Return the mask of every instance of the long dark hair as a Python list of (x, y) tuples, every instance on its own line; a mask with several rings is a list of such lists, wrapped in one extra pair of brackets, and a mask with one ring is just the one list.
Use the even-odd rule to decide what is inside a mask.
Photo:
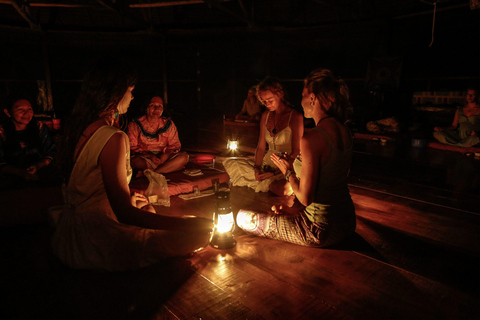
[[(29, 146), (38, 146), (40, 143), (40, 133), (38, 123), (34, 116), (26, 127), (24, 136), (25, 140), (20, 141), (19, 137), (16, 133), (15, 125), (11, 117), (7, 119), (2, 125), (5, 135), (5, 149), (15, 150), (21, 148), (20, 143), (22, 142)], [(6, 98), (5, 105), (11, 116), (13, 116), (13, 107), (15, 103), (21, 100), (25, 100), (30, 102), (29, 98), (24, 95), (19, 93), (15, 93), (10, 95)]]
[(342, 79), (335, 77), (331, 71), (327, 69), (315, 69), (305, 79), (305, 87), (308, 91), (308, 93), (312, 93), (319, 99), (322, 109), (324, 105), (331, 104), (329, 109), (325, 110), (327, 114), (337, 119), (339, 122), (344, 123), (347, 121), (352, 109), (349, 99), (349, 90), (346, 84)]
[(59, 155), (62, 171), (66, 179), (68, 180), (74, 165), (74, 153), (78, 142), (85, 129), (92, 123), (103, 117), (114, 112), (128, 89), (136, 83), (136, 74), (133, 68), (125, 62), (113, 57), (98, 60), (91, 69), (86, 74), (83, 80), (82, 90), (66, 123), (64, 137), (60, 147), (60, 155)]

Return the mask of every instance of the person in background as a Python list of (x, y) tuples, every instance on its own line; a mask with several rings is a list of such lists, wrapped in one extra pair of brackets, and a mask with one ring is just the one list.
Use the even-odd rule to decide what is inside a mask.
[(244, 210), (240, 210), (237, 216), (237, 225), (245, 231), (252, 234), (306, 246), (323, 247), (336, 244), (354, 233), (356, 225), (355, 209), (347, 185), (347, 180), (353, 153), (353, 145), (351, 133), (345, 124), (350, 106), (348, 89), (343, 80), (336, 78), (328, 69), (319, 69), (313, 71), (306, 77), (302, 94), (302, 105), (305, 117), (314, 119), (316, 127), (304, 133), (300, 144), (301, 158), (293, 159), (272, 154), (272, 159), (284, 176), (285, 180), (289, 182), (300, 205), (291, 207), (274, 206), (271, 213), (260, 213)]
[(283, 87), (275, 78), (265, 78), (257, 87), (257, 96), (259, 101), (266, 106), (267, 110), (262, 115), (260, 123), (260, 131), (254, 160), (234, 159), (228, 159), (222, 162), (232, 181), (232, 186), (246, 186), (251, 188), (258, 192), (265, 192), (270, 191), (277, 195), (292, 195), (292, 190), (289, 184), (284, 180), (280, 170), (271, 159), (272, 154), (280, 153), (293, 160), (299, 154), (300, 148), (300, 139), (303, 134), (303, 116), (292, 108), (286, 97)]
[(245, 121), (258, 122), (261, 116), (261, 106), (256, 96), (256, 87), (254, 86), (249, 89), (247, 97), (244, 101), (242, 109), (239, 114), (235, 115), (235, 120), (241, 120)]
[(466, 100), (467, 104), (457, 109), (455, 113), (452, 125), (446, 128), (440, 127), (435, 127), (433, 135), (435, 139), (444, 144), (462, 147), (471, 147), (480, 145), (480, 115), (479, 90), (471, 87), (467, 89)]
[(36, 121), (31, 103), (24, 96), (10, 96), (7, 100), (7, 107), (3, 110), (8, 119), (0, 126), (0, 175), (3, 176), (2, 180), (10, 180), (35, 181), (41, 179), (47, 179), (51, 172), (51, 165), (56, 154), (56, 150), (53, 138), (50, 134), (48, 128), (45, 124)]
[(162, 116), (164, 109), (163, 100), (158, 95), (151, 98), (146, 110), (146, 114), (130, 122), (128, 126), (128, 135), (132, 156), (131, 163), (133, 170), (140, 170), (151, 169), (158, 173), (167, 173), (183, 169), (189, 160), (188, 154), (180, 151), (181, 147), (177, 129), (172, 120)]
[(112, 125), (117, 117), (126, 112), (132, 99), (135, 82), (135, 73), (130, 66), (114, 58), (101, 59), (86, 75), (83, 81), (82, 90), (66, 126), (60, 156), (60, 163), (66, 178), (65, 204), (57, 222), (52, 244), (55, 255), (65, 264), (76, 269), (123, 270), (140, 268), (157, 262), (167, 257), (187, 255), (205, 246), (209, 241), (213, 225), (212, 219), (196, 217), (173, 217), (157, 214), (144, 196), (137, 193), (130, 194), (129, 184), (131, 175), (129, 139), (125, 133)]

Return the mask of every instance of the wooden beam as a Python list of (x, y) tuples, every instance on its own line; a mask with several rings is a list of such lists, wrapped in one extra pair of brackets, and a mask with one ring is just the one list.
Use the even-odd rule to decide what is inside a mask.
[(31, 2), (27, 4), (31, 7), (55, 7), (74, 8), (79, 8), (88, 7), (89, 5), (70, 4), (54, 3), (33, 3)]
[[(28, 2), (29, 3), (25, 2), (24, 4), (31, 7), (66, 7), (73, 8), (86, 7), (90, 5), (71, 4), (53, 3)], [(15, 2), (15, 0), (0, 0), (0, 4), (12, 4), (12, 6)]]
[(204, 1), (202, 0), (180, 0), (176, 1), (160, 2), (151, 3), (131, 4), (130, 3), (130, 8), (147, 8), (160, 7), (175, 6), (182, 5), (195, 4), (204, 3)]
[(127, 14), (117, 5), (116, 5), (110, 1), (98, 0), (96, 0), (99, 4), (109, 10), (110, 10), (115, 13), (121, 17), (125, 18), (141, 25), (147, 28), (148, 30), (149, 26), (147, 26), (145, 21), (138, 19)]
[(250, 13), (248, 12), (244, 4), (243, 0), (238, 0), (240, 6), (247, 22), (248, 25), (251, 29), (254, 25), (253, 12), (253, 3), (252, 5), (252, 9)]
[[(395, 19), (401, 19), (413, 17), (422, 15), (431, 14), (432, 14), (433, 10), (434, 9), (426, 11), (425, 11), (402, 15), (394, 17), (392, 18)], [(466, 4), (460, 4), (458, 5), (454, 5), (446, 7), (436, 9), (437, 12), (444, 11), (454, 10), (457, 9), (466, 8), (470, 5)]]
[(40, 26), (31, 18), (24, 8), (24, 6), (20, 4), (16, 1), (12, 1), (11, 3), (12, 5), (17, 11), (29, 24), (32, 29), (36, 30), (40, 30)]
[(214, 7), (224, 12), (229, 14), (243, 22), (245, 22), (249, 27), (250, 25), (250, 21), (242, 16), (220, 4), (219, 1), (215, 0), (206, 0), (204, 1), (208, 6), (213, 7)]
[[(195, 4), (206, 3), (206, 1), (204, 0), (177, 0), (175, 1), (163, 1), (151, 3), (149, 3), (129, 4), (130, 8), (145, 8), (162, 7), (175, 6), (184, 5)], [(229, 1), (231, 0), (217, 0), (217, 2), (224, 2)]]

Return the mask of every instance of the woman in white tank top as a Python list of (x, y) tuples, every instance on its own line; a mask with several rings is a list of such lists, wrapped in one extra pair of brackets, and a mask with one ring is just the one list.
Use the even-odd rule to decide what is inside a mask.
[(300, 146), (300, 139), (303, 134), (303, 116), (299, 113), (291, 108), (290, 104), (286, 99), (284, 89), (278, 81), (272, 78), (265, 78), (256, 88), (257, 96), (260, 102), (266, 106), (267, 110), (262, 115), (260, 123), (260, 133), (254, 159), (228, 159), (223, 162), (224, 166), (232, 181), (232, 186), (246, 186), (251, 188), (258, 192), (264, 192), (271, 191), (278, 195), (291, 195), (292, 191), (290, 185), (283, 179), (283, 175), (271, 159), (271, 154), (281, 154), (293, 159), (299, 154)]
[(306, 246), (323, 247), (336, 244), (354, 233), (356, 224), (355, 209), (347, 185), (347, 179), (353, 152), (352, 136), (345, 125), (347, 113), (350, 108), (347, 85), (342, 80), (334, 77), (329, 70), (320, 69), (312, 72), (305, 80), (302, 102), (305, 117), (314, 119), (316, 127), (304, 134), (300, 142), (301, 159), (291, 159), (273, 154), (271, 160), (284, 175), (285, 179), (291, 186), (300, 206), (293, 208), (274, 207), (272, 213), (259, 213), (241, 209), (237, 216), (237, 225), (245, 231), (252, 234)]

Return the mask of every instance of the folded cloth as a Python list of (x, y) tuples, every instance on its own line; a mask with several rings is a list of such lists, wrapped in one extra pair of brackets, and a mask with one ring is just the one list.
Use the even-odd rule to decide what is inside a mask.
[(199, 198), (212, 195), (215, 193), (213, 190), (207, 190), (197, 193), (184, 194), (180, 194), (178, 197), (184, 200), (187, 200)]
[(203, 172), (199, 169), (194, 169), (190, 170), (185, 170), (184, 173), (190, 176), (198, 176), (203, 175)]

